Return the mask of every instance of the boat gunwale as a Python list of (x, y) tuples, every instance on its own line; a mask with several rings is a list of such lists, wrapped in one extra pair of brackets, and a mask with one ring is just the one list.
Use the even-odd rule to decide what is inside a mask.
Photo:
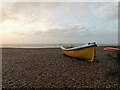
[(82, 46), (84, 47), (81, 46), (69, 48), (67, 49), (63, 46), (61, 46), (61, 49), (67, 51), (79, 50), (87, 48), (96, 46), (97, 48), (97, 45), (95, 44), (94, 44), (87, 46)]

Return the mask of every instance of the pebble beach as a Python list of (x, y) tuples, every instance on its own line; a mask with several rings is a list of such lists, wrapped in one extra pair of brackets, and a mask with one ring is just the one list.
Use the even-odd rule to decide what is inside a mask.
[(59, 48), (2, 48), (2, 88), (10, 89), (13, 88), (119, 88), (120, 90), (120, 77), (119, 79), (120, 73), (120, 66), (117, 59), (108, 57), (107, 54), (112, 52), (105, 51), (104, 52), (103, 47), (98, 46), (96, 52), (96, 56), (95, 60), (91, 63), (83, 60), (68, 57), (62, 54), (62, 50)]

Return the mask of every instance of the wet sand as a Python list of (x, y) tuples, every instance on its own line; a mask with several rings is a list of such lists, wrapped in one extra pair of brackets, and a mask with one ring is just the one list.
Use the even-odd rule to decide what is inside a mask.
[(97, 47), (96, 54), (96, 59), (91, 63), (82, 60), (69, 57), (63, 55), (61, 49), (55, 48), (57, 49), (47, 48), (42, 49), (28, 48), (3, 48), (2, 51), (2, 87), (5, 88), (44, 88), (67, 88), (116, 88), (120, 88), (119, 68), (119, 64), (117, 63), (117, 59), (107, 57), (106, 54), (110, 52), (104, 51), (103, 50), (104, 47)]

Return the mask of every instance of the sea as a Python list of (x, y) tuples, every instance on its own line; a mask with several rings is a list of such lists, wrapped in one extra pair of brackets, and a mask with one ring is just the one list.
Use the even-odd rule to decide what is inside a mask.
[[(71, 44), (0, 44), (0, 48), (60, 48), (62, 46), (66, 46), (70, 45), (75, 46), (81, 46), (85, 44), (81, 44), (75, 43), (77, 44), (73, 44), (69, 43)], [(111, 44), (97, 44), (97, 46), (115, 46), (117, 45)]]
[(84, 44), (1, 44), (0, 47), (3, 48), (59, 48), (63, 45), (64, 46), (72, 45), (77, 46), (81, 45), (82, 46)]

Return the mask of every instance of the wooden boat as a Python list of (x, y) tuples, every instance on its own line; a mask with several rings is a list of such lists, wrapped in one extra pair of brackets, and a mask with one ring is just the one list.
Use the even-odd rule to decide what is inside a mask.
[(94, 43), (89, 43), (85, 45), (76, 47), (77, 46), (61, 46), (61, 48), (63, 52), (63, 54), (64, 54), (71, 57), (78, 58), (92, 62), (94, 59), (97, 45), (94, 41)]
[(119, 58), (120, 49), (118, 48), (110, 47), (106, 47), (102, 50), (107, 51), (108, 51), (107, 56), (112, 58), (117, 59)]

